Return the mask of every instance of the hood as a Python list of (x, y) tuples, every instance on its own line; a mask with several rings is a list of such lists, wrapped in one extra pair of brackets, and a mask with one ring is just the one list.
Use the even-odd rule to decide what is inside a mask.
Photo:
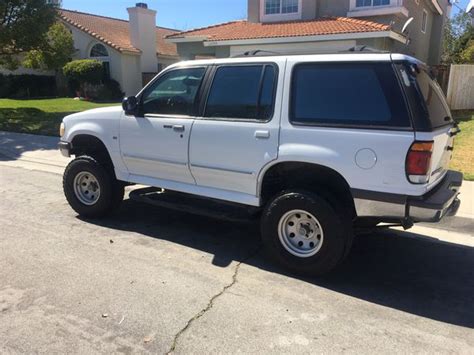
[(65, 121), (73, 119), (106, 119), (104, 118), (116, 119), (120, 117), (123, 112), (122, 106), (119, 104), (116, 106), (97, 108), (88, 110), (81, 112), (76, 113), (69, 115), (64, 118)]

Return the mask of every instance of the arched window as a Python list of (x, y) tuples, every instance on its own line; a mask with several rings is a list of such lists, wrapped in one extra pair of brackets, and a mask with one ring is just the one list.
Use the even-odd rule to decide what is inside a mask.
[(91, 49), (90, 53), (90, 57), (94, 58), (95, 57), (108, 57), (109, 55), (107, 50), (105, 46), (99, 43), (96, 43)]

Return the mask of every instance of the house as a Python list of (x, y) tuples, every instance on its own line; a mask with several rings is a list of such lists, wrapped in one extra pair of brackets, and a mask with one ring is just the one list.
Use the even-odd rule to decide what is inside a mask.
[[(176, 45), (165, 41), (164, 37), (178, 32), (175, 30), (156, 26), (156, 11), (149, 9), (145, 3), (139, 3), (134, 7), (128, 8), (129, 21), (58, 8), (58, 18), (72, 33), (76, 52), (73, 59), (96, 59), (103, 62), (106, 75), (120, 83), (122, 90), (127, 95), (134, 95), (155, 75), (165, 67), (179, 60)], [(54, 72), (40, 71), (23, 68), (12, 72), (5, 69), (0, 70), (3, 74), (21, 74), (54, 75)], [(52, 3), (60, 5), (60, 0), (48, 0)]]
[(129, 21), (102, 16), (61, 9), (59, 11), (59, 18), (71, 31), (77, 51), (75, 59), (81, 59), (90, 58), (102, 61), (107, 75), (119, 82), (126, 95), (134, 95), (158, 72), (165, 67), (179, 60), (175, 44), (165, 42), (164, 37), (176, 33), (176, 30), (156, 26), (156, 11), (149, 9), (145, 3), (139, 3), (134, 7), (128, 8)]
[(254, 50), (263, 50), (284, 53), (319, 53), (346, 50), (357, 45), (366, 45), (382, 50), (395, 51), (410, 54), (430, 64), (440, 63), (442, 33), (444, 24), (450, 13), (451, 7), (449, 0), (248, 0), (248, 13), (247, 20), (235, 21), (173, 34), (167, 36), (167, 42), (176, 44), (180, 57), (190, 59), (201, 56), (227, 57)]

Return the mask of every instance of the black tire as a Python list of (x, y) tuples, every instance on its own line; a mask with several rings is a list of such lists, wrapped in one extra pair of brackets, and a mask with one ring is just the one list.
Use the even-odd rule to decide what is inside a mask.
[[(116, 180), (113, 171), (102, 164), (92, 157), (88, 156), (80, 156), (69, 163), (65, 170), (63, 177), (63, 189), (67, 200), (71, 207), (81, 216), (89, 218), (99, 218), (109, 214), (118, 208), (123, 200), (124, 192), (124, 185), (120, 182)], [(76, 176), (82, 172), (87, 172), (91, 174), (96, 178), (100, 188), (100, 196), (93, 205), (84, 204), (76, 195), (74, 188), (74, 181)]]
[[(281, 265), (295, 273), (305, 275), (318, 276), (328, 273), (344, 260), (351, 248), (353, 237), (351, 219), (334, 198), (330, 202), (315, 192), (301, 191), (286, 191), (278, 195), (268, 203), (262, 215), (261, 224), (262, 241), (268, 255)], [(294, 255), (285, 248), (280, 240), (278, 231), (280, 219), (290, 210), (304, 210), (313, 215), (318, 221), (324, 233), (322, 245), (315, 255), (304, 257)]]

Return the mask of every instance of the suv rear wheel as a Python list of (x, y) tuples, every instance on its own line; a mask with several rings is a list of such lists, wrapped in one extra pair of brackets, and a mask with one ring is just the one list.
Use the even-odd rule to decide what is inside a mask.
[(305, 191), (287, 191), (277, 196), (267, 205), (262, 216), (261, 227), (263, 243), (268, 254), (280, 264), (296, 273), (310, 275), (321, 275), (330, 271), (338, 265), (344, 258), (351, 246), (353, 236), (351, 229), (351, 223), (344, 211), (333, 199), (330, 203), (317, 193)]
[(92, 157), (88, 156), (80, 156), (72, 161), (66, 168), (63, 178), (63, 187), (66, 198), (72, 208), (80, 215), (85, 217), (94, 218), (102, 217), (118, 208), (123, 199), (124, 193), (124, 186), (120, 182), (116, 180), (112, 172)]

